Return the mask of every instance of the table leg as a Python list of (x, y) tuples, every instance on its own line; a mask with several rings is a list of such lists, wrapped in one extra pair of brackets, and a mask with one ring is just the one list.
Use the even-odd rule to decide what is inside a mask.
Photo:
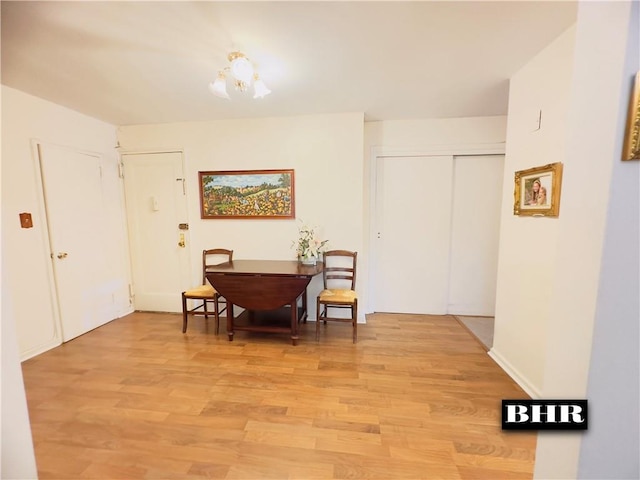
[(296, 346), (298, 342), (299, 337), (298, 330), (298, 326), (297, 303), (297, 299), (291, 303), (291, 335), (292, 345)]
[(228, 302), (227, 305), (227, 332), (229, 341), (233, 341), (234, 331), (234, 313), (233, 304)]
[(307, 290), (306, 287), (302, 295), (302, 319), (305, 324), (306, 324), (308, 315), (307, 310)]

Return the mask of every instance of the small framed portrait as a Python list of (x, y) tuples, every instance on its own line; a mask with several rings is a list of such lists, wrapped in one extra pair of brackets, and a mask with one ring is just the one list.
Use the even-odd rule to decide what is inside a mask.
[(244, 171), (200, 171), (199, 175), (201, 219), (295, 219), (295, 199), (294, 170), (246, 170)]
[(557, 217), (559, 214), (561, 183), (562, 179), (562, 163), (554, 163), (543, 166), (515, 172), (514, 211), (514, 215), (525, 216), (546, 216)]
[(628, 114), (625, 133), (623, 152), (623, 160), (640, 160), (640, 71), (635, 75), (635, 81), (631, 91)]

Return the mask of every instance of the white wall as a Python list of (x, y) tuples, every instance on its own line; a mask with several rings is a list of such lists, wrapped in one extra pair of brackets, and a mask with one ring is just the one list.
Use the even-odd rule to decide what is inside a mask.
[(395, 120), (369, 122), (365, 123), (365, 154), (370, 154), (371, 147), (397, 148), (414, 150), (429, 149), (439, 146), (461, 145), (491, 143), (505, 143), (506, 134), (507, 116), (492, 116), (486, 117), (435, 119)]
[[(491, 354), (532, 396), (539, 396), (543, 386), (548, 325), (557, 258), (558, 224), (567, 219), (566, 206), (566, 191), (561, 192), (560, 217), (518, 217), (513, 214), (514, 172), (555, 162), (563, 162), (567, 178), (576, 169), (566, 158), (566, 127), (572, 75), (572, 62), (575, 32), (572, 27), (543, 50), (511, 78), (503, 193), (494, 338)], [(536, 132), (534, 120), (542, 109), (542, 127)]]
[[(640, 380), (640, 254), (640, 161), (625, 162), (613, 161), (611, 198), (608, 211), (600, 279), (599, 283), (587, 395), (591, 419), (589, 431), (585, 434), (581, 445), (578, 479), (640, 479), (640, 420), (639, 416)], [(630, 81), (634, 72), (640, 71), (640, 57), (636, 54), (635, 66), (626, 69)], [(640, 4), (636, 3), (635, 38), (639, 38), (638, 29), (640, 22), (637, 11)], [(620, 115), (618, 125), (622, 124), (624, 115)]]
[(484, 155), (482, 156), (459, 156), (454, 158), (454, 169), (449, 268), (448, 303), (447, 312), (456, 315), (494, 316), (501, 212), (502, 193), (500, 188), (504, 170), (504, 155)]
[[(185, 169), (191, 244), (190, 251), (193, 282), (200, 282), (200, 254), (204, 248), (221, 247), (233, 249), (236, 259), (295, 259), (295, 250), (290, 247), (297, 236), (301, 221), (317, 226), (320, 237), (329, 240), (330, 247), (362, 252), (363, 238), (363, 113), (343, 114), (149, 125), (127, 126), (118, 128), (118, 137), (123, 152), (171, 149), (183, 149), (185, 153)], [(295, 202), (296, 220), (200, 219), (198, 176), (199, 171), (285, 169), (295, 169)], [(321, 278), (315, 277), (308, 290), (309, 305), (315, 305), (315, 298), (321, 287)], [(358, 281), (357, 289), (363, 299), (366, 295), (365, 284)], [(315, 318), (315, 311), (310, 312), (310, 318)]]
[[(637, 47), (633, 66), (625, 63), (629, 23), (636, 22), (632, 42), (638, 42), (637, 15), (631, 20), (629, 2), (580, 2), (577, 24), (563, 34), (512, 78), (510, 95), (495, 333), (491, 354), (530, 394), (544, 398), (583, 398), (618, 399), (623, 411), (612, 411), (601, 405), (590, 415), (590, 430), (585, 433), (539, 433), (534, 477), (538, 478), (624, 478), (624, 474), (637, 478), (638, 440), (637, 412), (638, 406), (638, 289), (638, 165), (622, 165), (620, 160), (630, 72), (638, 69)], [(559, 218), (515, 217), (512, 212), (514, 171), (560, 161), (564, 166)], [(594, 442), (582, 456), (583, 472), (577, 477), (582, 437)], [(542, 109), (542, 126), (538, 132), (530, 131), (537, 110)], [(607, 331), (603, 338), (593, 337), (596, 318)], [(616, 425), (616, 433), (608, 425), (610, 416), (625, 415)], [(617, 271), (616, 266), (628, 261), (637, 263)], [(636, 178), (622, 181), (622, 171)], [(611, 290), (609, 282), (621, 286), (620, 290)], [(586, 390), (590, 375), (594, 389)], [(616, 390), (598, 389), (615, 384)], [(617, 198), (620, 192), (626, 197), (626, 202)], [(632, 338), (619, 342), (627, 334)], [(615, 314), (616, 319), (602, 317)]]
[[(105, 283), (114, 286), (114, 318), (125, 313), (129, 309), (128, 294), (128, 265), (121, 181), (118, 177), (115, 127), (65, 108), (2, 85), (2, 239), (4, 251), (8, 254), (3, 258), (3, 270), (7, 270), (7, 293), (13, 306), (20, 354), (23, 359), (33, 356), (59, 344), (61, 340), (54, 299), (50, 294), (52, 290), (52, 277), (42, 196), (38, 183), (38, 169), (32, 146), (33, 139), (50, 143), (98, 153), (102, 156), (103, 174), (103, 190), (109, 225), (104, 230), (114, 232), (104, 243), (108, 248), (98, 253), (106, 257), (111, 269)], [(33, 217), (33, 228), (20, 228), (19, 217), (20, 212), (31, 212)], [(73, 188), (73, 182), (81, 179), (69, 178), (69, 188)], [(70, 212), (69, 221), (78, 221)]]
[[(3, 241), (0, 262), (2, 274), (0, 280), (0, 301), (1, 305), (0, 314), (0, 350), (1, 354), (0, 363), (2, 367), (0, 390), (0, 425), (1, 429), (0, 438), (0, 478), (23, 479), (37, 479), (37, 472), (22, 373), (20, 365), (18, 347), (13, 310), (6, 286), (8, 285), (8, 272), (4, 269), (3, 260), (7, 257)], [(3, 228), (0, 224), (0, 233)]]
[[(619, 272), (612, 270), (618, 262), (632, 262), (638, 258), (638, 243), (631, 242), (638, 230), (638, 166), (631, 164), (620, 165), (631, 73), (639, 69), (638, 48), (638, 12), (636, 4), (633, 17), (630, 2), (585, 2), (579, 5), (566, 149), (567, 168), (563, 185), (563, 200), (558, 235), (556, 273), (550, 309), (544, 376), (543, 395), (547, 397), (585, 397), (592, 393), (594, 406), (602, 398), (621, 398), (622, 411), (613, 411), (601, 404), (592, 412), (589, 432), (585, 434), (591, 445), (584, 453), (597, 452), (592, 459), (583, 458), (583, 474), (600, 478), (638, 478), (638, 433), (637, 414), (640, 400), (638, 396), (638, 291), (632, 283), (622, 286), (624, 278), (632, 279), (628, 267)], [(541, 433), (538, 438), (535, 474), (537, 478), (577, 478), (582, 435), (553, 435)], [(622, 330), (618, 332), (610, 331), (602, 338), (593, 336), (596, 321), (601, 328)], [(618, 180), (621, 175), (635, 176), (636, 184)], [(607, 439), (613, 425), (617, 425), (614, 444)], [(585, 196), (585, 187), (599, 194)], [(601, 382), (603, 376), (610, 376), (610, 384)], [(620, 464), (616, 447), (625, 458)], [(623, 413), (626, 419), (609, 420)], [(620, 202), (618, 194), (625, 194), (626, 202)], [(618, 344), (616, 337), (630, 337)], [(605, 390), (608, 385), (617, 387), (611, 391)], [(593, 389), (586, 389), (592, 379)], [(636, 262), (634, 275), (639, 275)], [(628, 50), (628, 42), (635, 47)]]
[(587, 394), (590, 404), (591, 425), (582, 442), (578, 470), (578, 478), (601, 479), (605, 478), (628, 479), (640, 478), (640, 342), (640, 197), (640, 161), (618, 162), (615, 157), (620, 148), (622, 126), (626, 121), (627, 92), (631, 90), (634, 76), (640, 69), (640, 3), (634, 2), (629, 28), (628, 49), (623, 74), (622, 95), (620, 99), (614, 155), (611, 189), (598, 294)]
[[(0, 478), (13, 479), (37, 479), (37, 471), (29, 421), (29, 417), (18, 351), (14, 317), (10, 299), (5, 297), (2, 301), (1, 322), (1, 363), (2, 367), (1, 384), (1, 407), (0, 424), (1, 428), (0, 443), (1, 450), (0, 459)], [(2, 269), (3, 277), (3, 287), (6, 280), (6, 274)], [(2, 289), (3, 297), (6, 290)]]

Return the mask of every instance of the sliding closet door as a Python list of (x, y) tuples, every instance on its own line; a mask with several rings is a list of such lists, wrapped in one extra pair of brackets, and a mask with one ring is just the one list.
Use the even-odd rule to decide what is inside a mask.
[(454, 158), (454, 182), (451, 233), (451, 259), (449, 296), (447, 312), (453, 314), (487, 316), (494, 316), (497, 272), (498, 252), (504, 159), (504, 155), (456, 156)]
[(448, 297), (449, 257), (453, 164), (453, 156), (430, 156), (426, 157), (392, 157), (378, 158), (376, 169), (375, 244), (373, 248), (374, 286), (374, 310), (379, 312), (422, 313), (440, 314), (446, 313)]
[(488, 316), (494, 316), (499, 231), (504, 161), (504, 155), (480, 155), (470, 156), (377, 157), (372, 246), (372, 311), (387, 312), (429, 314), (454, 314)]

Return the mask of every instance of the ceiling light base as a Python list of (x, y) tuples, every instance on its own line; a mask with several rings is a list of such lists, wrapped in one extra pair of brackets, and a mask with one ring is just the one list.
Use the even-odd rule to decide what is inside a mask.
[(254, 89), (254, 98), (261, 98), (271, 93), (255, 71), (254, 66), (246, 56), (242, 52), (234, 51), (227, 56), (230, 65), (219, 71), (217, 79), (209, 84), (209, 88), (212, 93), (219, 97), (228, 99), (230, 98), (227, 92), (226, 83), (227, 74), (230, 74), (234, 83), (235, 89), (241, 92), (245, 92), (253, 81)]

